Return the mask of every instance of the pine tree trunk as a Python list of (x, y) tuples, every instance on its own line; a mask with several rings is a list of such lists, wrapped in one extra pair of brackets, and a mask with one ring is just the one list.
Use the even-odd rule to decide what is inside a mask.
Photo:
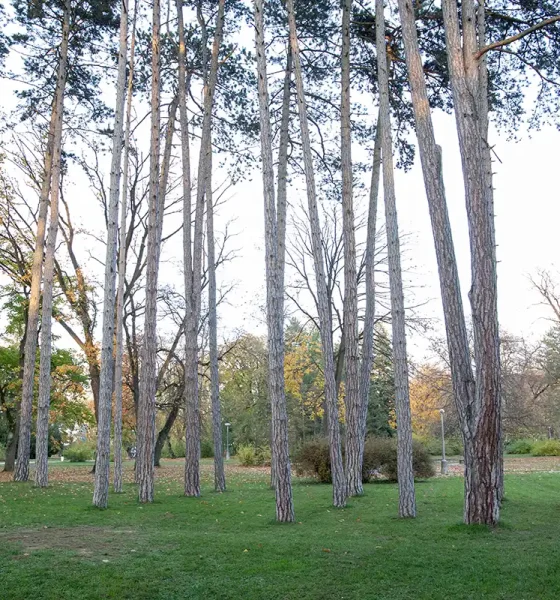
[(215, 242), (214, 235), (212, 180), (212, 154), (208, 158), (208, 169), (209, 173), (206, 190), (207, 220), (208, 296), (208, 311), (210, 378), (211, 405), (213, 432), (214, 456), (214, 475), (215, 491), (222, 492), (226, 490), (226, 485), (222, 447), (222, 425), (219, 386), (218, 351), (217, 332), (217, 306)]
[(385, 215), (387, 234), (388, 259), (391, 300), (393, 359), (395, 378), (395, 404), (397, 424), (397, 467), (399, 491), (399, 516), (405, 518), (416, 516), (416, 507), (412, 451), (412, 429), (410, 404), (404, 304), (398, 223), (395, 188), (390, 114), (389, 79), (385, 33), (384, 7), (383, 0), (376, 0), (376, 36), (378, 79), (380, 102), (380, 118)]
[(285, 257), (287, 154), (289, 115), (291, 61), (289, 55), (284, 85), (278, 176), (278, 207), (276, 207), (270, 114), (265, 47), (263, 0), (255, 0), (255, 37), (257, 66), (264, 202), (265, 230), (268, 348), (268, 389), (271, 406), (271, 441), (272, 463), (271, 467), (272, 483), (276, 496), (276, 519), (280, 522), (291, 522), (295, 520), (292, 492), (288, 436), (288, 420), (285, 393), (284, 370), (284, 263)]
[(38, 487), (48, 487), (48, 453), (49, 431), (49, 414), (51, 390), (52, 323), (53, 301), (53, 290), (55, 263), (56, 242), (59, 224), (59, 204), (63, 118), (63, 109), (58, 114), (54, 142), (54, 151), (52, 169), (50, 212), (50, 218), (43, 273), (43, 286), (41, 320), (41, 340), (39, 386), (36, 434), (36, 460), (35, 483)]
[(63, 24), (55, 94), (53, 100), (44, 164), (44, 168), (37, 220), (37, 230), (31, 275), (31, 285), (29, 301), (25, 355), (19, 423), (18, 446), (16, 468), (14, 476), (14, 481), (27, 481), (29, 476), (29, 465), (32, 413), (33, 395), (37, 342), (37, 330), (39, 315), (41, 292), (41, 285), (47, 216), (52, 174), (53, 156), (56, 150), (55, 145), (55, 132), (59, 113), (63, 110), (64, 94), (67, 79), (68, 57), (68, 46), (70, 27), (70, 2), (66, 0)]
[(204, 86), (204, 109), (198, 170), (198, 178), (192, 257), (192, 270), (189, 274), (189, 265), (185, 264), (185, 277), (191, 277), (191, 281), (186, 284), (187, 306), (185, 388), (186, 430), (185, 485), (185, 496), (200, 496), (200, 425), (198, 379), (198, 331), (200, 318), (203, 235), (203, 220), (208, 176), (209, 156), (212, 151), (211, 144), (212, 112), (219, 62), (219, 53), (223, 35), (225, 0), (219, 0), (217, 19), (209, 71)]
[[(121, 0), (119, 53), (117, 67), (117, 87), (110, 181), (107, 234), (103, 314), (103, 327), (101, 351), (100, 394), (98, 412), (98, 426), (95, 481), (93, 503), (97, 508), (106, 508), (108, 504), (110, 469), (110, 445), (112, 396), (115, 379), (114, 375), (115, 305), (119, 203), (123, 138), (123, 120), (126, 92), (127, 41), (128, 29), (128, 0)], [(120, 452), (120, 448), (115, 450), (115, 454)]]
[(469, 294), (472, 314), (476, 376), (476, 397), (474, 414), (464, 414), (472, 440), (474, 457), (473, 464), (466, 463), (465, 496), (465, 523), (495, 524), (499, 519), (499, 508), (501, 496), (501, 417), (499, 335), (497, 308), (497, 273), (491, 176), (488, 172), (487, 157), (483, 149), (484, 137), (487, 133), (487, 114), (480, 115), (480, 80), (479, 67), (475, 55), (479, 47), (475, 6), (472, 0), (465, 1), (462, 5), (463, 32), (461, 37), (457, 4), (455, 0), (444, 0), (442, 4), (450, 77), (462, 164), (470, 239), (472, 284)]
[(160, 0), (153, 0), (152, 23), (152, 68), (151, 91), (151, 136), (150, 159), (148, 240), (146, 256), (146, 298), (144, 336), (142, 348), (140, 379), (140, 393), (138, 411), (137, 475), (139, 486), (139, 502), (153, 502), (154, 484), (155, 405), (157, 345), (157, 290), (159, 249), (158, 239), (159, 211), (163, 209), (160, 204), (159, 173), (160, 165)]
[(123, 336), (124, 304), (124, 292), (126, 277), (126, 255), (128, 187), (129, 153), (131, 129), (132, 100), (133, 96), (136, 25), (138, 5), (138, 0), (135, 0), (130, 47), (129, 71), (127, 89), (127, 100), (124, 139), (123, 166), (122, 177), (120, 236), (119, 241), (117, 297), (116, 304), (116, 332), (114, 386), (115, 392), (113, 421), (114, 425), (114, 438), (113, 442), (114, 456), (114, 469), (113, 488), (116, 493), (122, 493), (122, 436), (123, 360), (124, 347)]
[(294, 63), (298, 110), (300, 124), (309, 213), (312, 249), (317, 290), (317, 300), (324, 366), (325, 388), (325, 402), (327, 411), (332, 479), (333, 483), (333, 503), (335, 507), (344, 507), (346, 503), (346, 485), (341, 450), (339, 420), (332, 333), (332, 321), (326, 281), (319, 215), (317, 203), (315, 179), (304, 89), (294, 9), (294, 0), (286, 0), (288, 16), (291, 49)]
[(372, 174), (370, 188), (365, 256), (365, 285), (366, 301), (364, 319), (362, 350), (362, 358), (360, 366), (360, 454), (359, 461), (363, 466), (363, 456), (367, 425), (367, 419), (371, 378), (374, 360), (375, 299), (375, 255), (378, 195), (381, 165), (381, 122), (378, 116), (373, 156)]
[(343, 321), (345, 380), (346, 431), (345, 457), (347, 492), (349, 497), (363, 494), (362, 477), (362, 465), (360, 459), (364, 457), (361, 451), (359, 375), (357, 283), (355, 229), (353, 199), (353, 180), (351, 150), (350, 60), (350, 22), (352, 7), (352, 0), (344, 0), (342, 17), (341, 94), (341, 151), (342, 185), (343, 238), (344, 254), (344, 294)]

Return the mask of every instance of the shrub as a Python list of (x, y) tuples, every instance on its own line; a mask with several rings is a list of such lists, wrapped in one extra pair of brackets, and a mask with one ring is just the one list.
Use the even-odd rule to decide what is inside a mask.
[[(373, 478), (381, 475), (390, 480), (397, 481), (397, 441), (393, 438), (369, 438), (366, 442), (364, 449), (364, 461), (363, 465), (362, 478), (364, 482), (368, 482)], [(413, 468), (415, 478), (425, 479), (435, 475), (434, 465), (431, 456), (424, 445), (415, 440), (413, 443)]]
[[(366, 442), (364, 449), (364, 461), (362, 475), (363, 482), (367, 482), (376, 477), (381, 476), (391, 480), (397, 480), (397, 443), (395, 438), (369, 438)], [(298, 475), (307, 475), (315, 477), (320, 483), (330, 483), (332, 480), (331, 476), (329, 446), (327, 441), (323, 439), (317, 439), (303, 445), (294, 458), (294, 462)], [(415, 477), (420, 478), (428, 478), (434, 476), (435, 472), (432, 458), (424, 446), (417, 441), (413, 441), (413, 465)]]
[(521, 439), (517, 440), (514, 440), (506, 445), (506, 452), (510, 454), (531, 454), (535, 443), (533, 440), (525, 439)]
[(5, 449), (4, 445), (0, 444), (0, 462), (2, 462), (5, 460), (6, 456), (6, 447)]
[(332, 479), (331, 474), (331, 470), (329, 448), (328, 442), (323, 439), (316, 439), (302, 445), (294, 458), (294, 463), (298, 476), (306, 475), (314, 477), (321, 483), (331, 483)]
[[(441, 438), (439, 437), (418, 436), (418, 437), (413, 438), (422, 444), (430, 455), (437, 456), (441, 456), (442, 452), (442, 445)], [(463, 454), (463, 448), (462, 439), (455, 437), (446, 437), (445, 441), (446, 445), (446, 455), (450, 456)]]
[(82, 442), (78, 442), (73, 444), (64, 450), (63, 455), (65, 459), (71, 462), (85, 462), (94, 459), (94, 449), (91, 444)]
[(560, 456), (560, 440), (554, 440), (546, 440), (534, 443), (532, 449), (532, 454), (535, 456)]
[(237, 449), (237, 457), (241, 465), (246, 467), (257, 466), (263, 466), (270, 465), (271, 459), (271, 450), (267, 447), (258, 447), (247, 445), (240, 445)]
[(213, 442), (209, 439), (203, 439), (201, 442), (201, 458), (213, 458), (214, 456)]

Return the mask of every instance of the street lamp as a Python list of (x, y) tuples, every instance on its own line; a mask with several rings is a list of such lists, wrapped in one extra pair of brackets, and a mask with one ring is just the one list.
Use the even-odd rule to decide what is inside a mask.
[(448, 475), (448, 464), (446, 459), (445, 440), (444, 417), (445, 412), (444, 409), (440, 409), (441, 425), (442, 446), (441, 475)]
[(226, 460), (230, 460), (229, 441), (229, 428), (231, 425), (228, 421), (226, 424), (225, 422), (226, 430)]

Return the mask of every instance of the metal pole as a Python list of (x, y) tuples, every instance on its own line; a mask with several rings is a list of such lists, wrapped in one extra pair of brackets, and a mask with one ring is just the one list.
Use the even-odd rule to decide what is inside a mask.
[(442, 446), (441, 475), (448, 475), (448, 464), (446, 458), (445, 440), (444, 417), (445, 412), (444, 409), (440, 409), (441, 425)]
[(229, 431), (230, 423), (226, 423), (226, 460), (230, 460), (229, 441)]

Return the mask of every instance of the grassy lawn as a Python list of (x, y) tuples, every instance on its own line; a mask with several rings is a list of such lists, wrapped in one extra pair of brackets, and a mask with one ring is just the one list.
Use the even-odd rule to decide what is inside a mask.
[[(294, 486), (297, 525), (275, 524), (273, 494), (267, 487), (267, 475), (259, 470), (243, 471), (230, 465), (229, 491), (219, 495), (212, 491), (209, 465), (205, 466), (203, 498), (194, 499), (181, 496), (180, 465), (168, 463), (159, 472), (156, 503), (144, 507), (137, 503), (135, 485), (128, 483), (124, 494), (111, 496), (111, 506), (106, 512), (90, 508), (92, 488), (88, 465), (61, 470), (48, 490), (35, 489), (31, 484), (0, 483), (0, 599), (185, 599), (410, 599), (556, 599), (560, 597), (560, 473), (508, 474), (502, 525), (496, 530), (461, 526), (462, 480), (456, 476), (417, 484), (419, 517), (412, 522), (396, 519), (397, 488), (392, 484), (372, 484), (343, 511), (330, 508), (330, 488), (297, 479)], [(76, 483), (64, 482), (74, 472), (81, 473)]]

